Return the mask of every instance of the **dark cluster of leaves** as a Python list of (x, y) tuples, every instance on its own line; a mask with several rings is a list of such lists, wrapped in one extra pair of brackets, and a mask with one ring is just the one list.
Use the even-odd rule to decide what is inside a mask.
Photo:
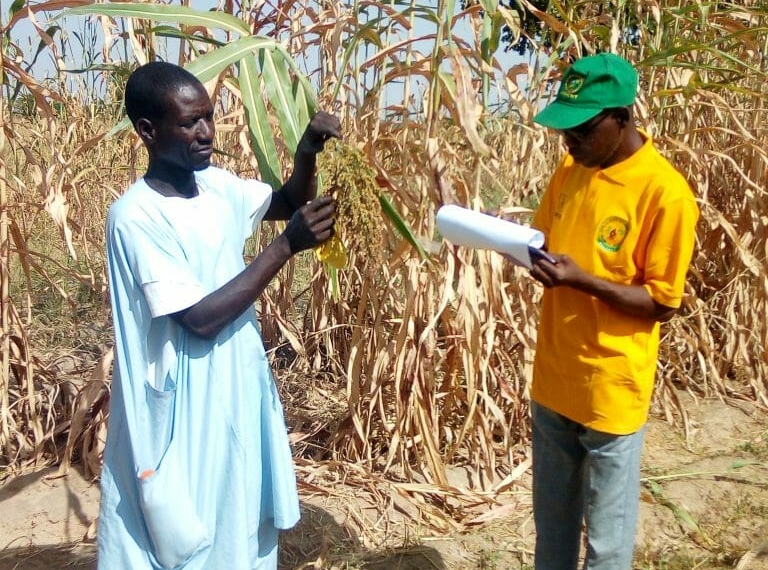
[[(546, 48), (551, 48), (555, 40), (552, 29), (544, 25), (537, 15), (517, 0), (498, 0), (500, 5), (516, 12), (521, 23), (519, 34), (505, 25), (501, 32), (501, 43), (505, 44), (503, 49), (508, 52), (512, 51), (517, 53), (521, 56), (534, 49), (533, 41)], [(628, 3), (619, 9), (610, 2), (603, 1), (585, 4), (582, 16), (591, 19), (607, 13), (620, 21), (624, 31), (622, 40), (629, 45), (635, 45), (639, 43), (641, 24), (637, 16), (636, 7)], [(542, 12), (549, 12), (552, 0), (530, 0), (529, 4)], [(479, 0), (462, 0), (461, 5), (463, 10), (479, 2)], [(594, 30), (599, 36), (601, 31), (607, 38), (609, 30), (601, 30), (599, 25)], [(654, 27), (653, 21), (645, 24)], [(649, 30), (650, 34), (655, 31)]]
[[(521, 23), (521, 32), (518, 37), (508, 26), (503, 27), (501, 40), (506, 43), (505, 51), (513, 51), (517, 53), (521, 56), (533, 48), (529, 38), (534, 38), (546, 47), (551, 47), (550, 29), (542, 27), (540, 19), (536, 16), (527, 8), (521, 5), (515, 0), (500, 0), (500, 4), (517, 12)], [(551, 0), (531, 0), (531, 4), (543, 12), (547, 12)]]
[[(547, 28), (542, 27), (540, 19), (527, 8), (515, 0), (499, 0), (499, 5), (516, 11), (520, 19), (521, 25), (521, 31), (519, 35), (506, 25), (501, 30), (501, 41), (505, 44), (504, 51), (513, 51), (522, 56), (534, 47), (529, 38), (533, 38), (546, 47), (551, 47), (550, 32)], [(531, 0), (530, 4), (544, 13), (548, 10), (551, 0)], [(461, 0), (461, 9), (466, 9), (471, 6), (478, 3), (478, 0)]]

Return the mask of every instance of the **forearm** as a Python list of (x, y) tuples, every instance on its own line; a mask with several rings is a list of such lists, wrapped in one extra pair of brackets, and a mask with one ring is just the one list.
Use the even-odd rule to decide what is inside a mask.
[(571, 284), (573, 288), (593, 296), (620, 312), (633, 316), (653, 320), (668, 320), (677, 310), (660, 304), (651, 297), (646, 288), (641, 285), (625, 285), (615, 283), (584, 273), (579, 280)]
[(292, 255), (291, 248), (288, 238), (284, 234), (279, 236), (244, 270), (221, 288), (208, 295), (191, 307), (172, 315), (182, 326), (199, 336), (213, 340), (223, 328), (235, 320), (258, 299), (271, 281)]
[(283, 213), (285, 219), (289, 218), (298, 208), (315, 198), (317, 194), (317, 186), (315, 178), (316, 154), (311, 152), (304, 151), (300, 145), (295, 156), (293, 171), (289, 178), (280, 189), (277, 194), (282, 197), (285, 204), (286, 209)]
[(265, 219), (275, 220), (288, 219), (300, 208), (308, 202), (316, 198), (317, 194), (317, 184), (315, 175), (316, 163), (316, 155), (323, 150), (325, 143), (332, 137), (341, 139), (341, 126), (338, 118), (323, 111), (318, 111), (312, 118), (298, 143), (294, 159), (293, 170), (289, 178), (278, 191), (274, 193), (272, 203)]

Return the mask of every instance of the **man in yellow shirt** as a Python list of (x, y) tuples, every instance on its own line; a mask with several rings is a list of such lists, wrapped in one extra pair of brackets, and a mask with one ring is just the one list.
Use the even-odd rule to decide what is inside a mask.
[(641, 449), (656, 369), (660, 322), (672, 317), (681, 304), (686, 274), (693, 252), (698, 209), (688, 183), (654, 147), (650, 135), (634, 127), (633, 110), (639, 78), (630, 63), (614, 54), (600, 54), (580, 59), (567, 69), (555, 100), (535, 117), (535, 122), (561, 132), (568, 151), (552, 177), (533, 220), (533, 226), (543, 231), (554, 263), (537, 259), (530, 274), (545, 286), (532, 384), (534, 518), (537, 534), (535, 561), (536, 570), (576, 570), (579, 558), (582, 524), (586, 526), (587, 544), (585, 566), (586, 570), (626, 570), (631, 569), (639, 498)]

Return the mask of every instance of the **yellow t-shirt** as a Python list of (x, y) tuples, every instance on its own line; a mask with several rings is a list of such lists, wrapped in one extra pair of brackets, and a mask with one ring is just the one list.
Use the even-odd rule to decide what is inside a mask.
[[(537, 210), (532, 225), (543, 231), (550, 251), (569, 255), (583, 270), (609, 281), (629, 285), (642, 283), (654, 300), (663, 305), (676, 308), (680, 306), (687, 271), (694, 249), (695, 227), (699, 213), (692, 191), (683, 177), (655, 148), (650, 137), (643, 133), (647, 141), (628, 159), (604, 169), (583, 167), (566, 155), (554, 174)], [(637, 431), (646, 421), (655, 377), (659, 340), (659, 323), (625, 314), (590, 295), (565, 286), (544, 290), (531, 394), (534, 401), (592, 429), (613, 434), (628, 434)]]

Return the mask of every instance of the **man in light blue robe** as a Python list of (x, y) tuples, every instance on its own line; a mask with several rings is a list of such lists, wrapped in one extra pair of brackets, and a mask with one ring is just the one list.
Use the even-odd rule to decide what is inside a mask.
[[(260, 181), (244, 180), (210, 164), (215, 132), (212, 103), (202, 84), (181, 67), (157, 61), (137, 68), (126, 85), (126, 110), (150, 157), (147, 173), (110, 207), (107, 223), (107, 251), (116, 351), (108, 433), (101, 482), (102, 493), (98, 537), (98, 570), (256, 570), (277, 568), (277, 530), (289, 528), (299, 520), (299, 506), (292, 460), (282, 410), (260, 335), (253, 303), (294, 253), (320, 245), (333, 234), (335, 203), (328, 197), (316, 198), (315, 157), (330, 136), (341, 137), (338, 118), (320, 111), (313, 117), (298, 146), (292, 176), (277, 193)], [(285, 229), (247, 267), (243, 259), (243, 244), (263, 220), (289, 219)]]

